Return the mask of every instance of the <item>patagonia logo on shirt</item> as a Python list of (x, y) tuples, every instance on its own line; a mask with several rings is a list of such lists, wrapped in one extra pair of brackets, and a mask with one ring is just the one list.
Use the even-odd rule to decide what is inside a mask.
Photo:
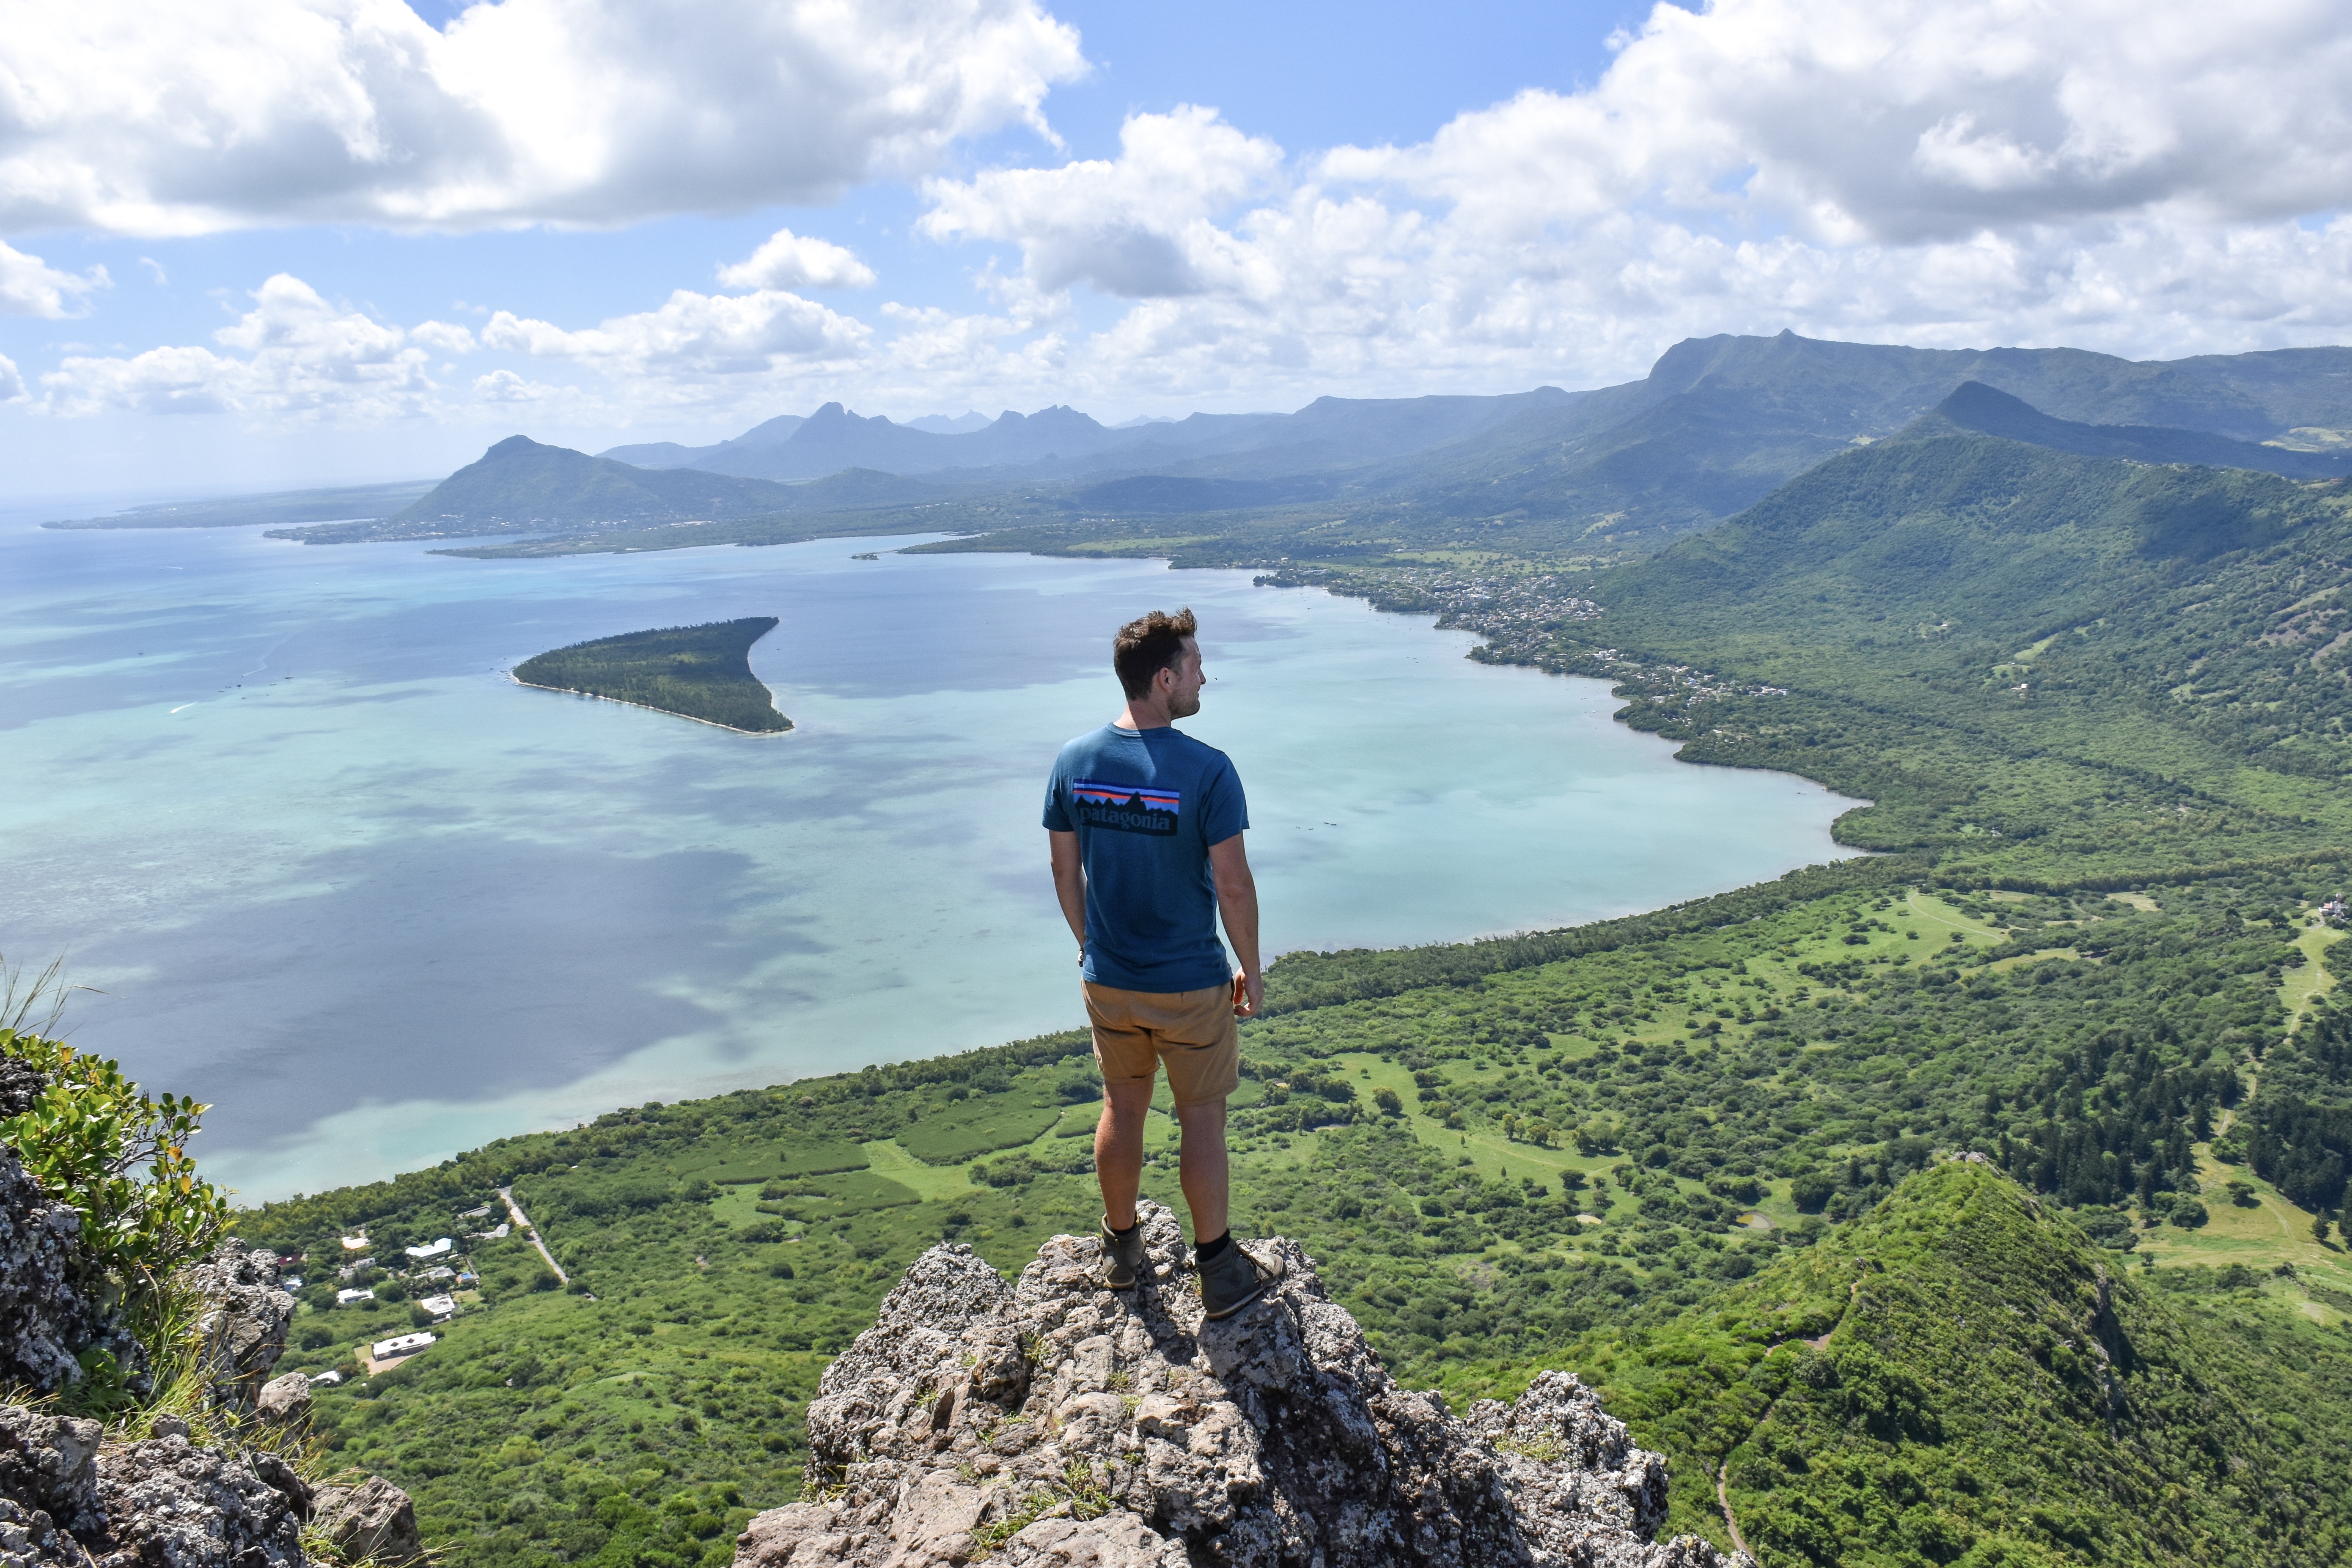
[(1079, 826), (1159, 836), (1172, 836), (1177, 832), (1181, 804), (1181, 792), (1169, 789), (1074, 779), (1071, 787), (1076, 817)]

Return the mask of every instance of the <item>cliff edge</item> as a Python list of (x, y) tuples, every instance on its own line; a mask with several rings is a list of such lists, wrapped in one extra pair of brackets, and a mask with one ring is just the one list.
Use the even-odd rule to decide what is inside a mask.
[(1527, 1565), (1530, 1568), (1716, 1568), (1728, 1561), (1698, 1538), (1654, 1542), (1667, 1497), (1664, 1460), (1637, 1448), (1573, 1375), (1545, 1373), (1514, 1405), (1482, 1400), (1463, 1421), (1435, 1394), (1398, 1388), (1297, 1243), (1277, 1237), (1255, 1248), (1283, 1258), (1287, 1273), (1266, 1299), (1223, 1322), (1205, 1323), (1178, 1222), (1166, 1208), (1144, 1205), (1150, 1272), (1134, 1291), (1115, 1294), (1098, 1284), (1098, 1242), (1057, 1235), (1012, 1284), (961, 1245), (941, 1244), (921, 1256), (883, 1304), (877, 1322), (827, 1369), (807, 1417), (813, 1453), (808, 1500), (759, 1515), (739, 1539), (734, 1568), (841, 1564), (855, 1568), (944, 1568), (989, 1558), (1013, 1568), (1203, 1568)]

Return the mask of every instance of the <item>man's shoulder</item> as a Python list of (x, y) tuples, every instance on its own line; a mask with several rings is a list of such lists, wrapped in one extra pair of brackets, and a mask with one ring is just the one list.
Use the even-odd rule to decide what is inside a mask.
[(1163, 743), (1183, 757), (1192, 765), (1205, 772), (1232, 769), (1233, 763), (1226, 752), (1172, 727), (1160, 732), (1171, 737), (1171, 741)]
[(1108, 737), (1117, 732), (1106, 724), (1071, 738), (1061, 746), (1057, 753), (1057, 763), (1066, 763), (1076, 758), (1092, 754), (1101, 750)]

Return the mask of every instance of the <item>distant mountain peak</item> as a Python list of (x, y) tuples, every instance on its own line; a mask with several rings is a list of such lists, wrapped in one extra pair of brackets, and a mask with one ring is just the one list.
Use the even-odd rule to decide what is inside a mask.
[(2012, 395), (1971, 378), (1956, 386), (1936, 407), (1901, 433), (1898, 438), (1919, 439), (1961, 432), (1995, 437), (2056, 450), (2148, 463), (2249, 469), (2294, 479), (2332, 479), (2352, 471), (2352, 458), (2308, 453), (2241, 441), (2199, 430), (2154, 426), (2083, 423), (2053, 416)]

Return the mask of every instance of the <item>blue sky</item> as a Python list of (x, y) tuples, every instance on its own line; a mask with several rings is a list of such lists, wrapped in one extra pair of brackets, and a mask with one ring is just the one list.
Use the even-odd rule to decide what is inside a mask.
[(1776, 331), (1943, 345), (2068, 342), (2141, 358), (2343, 341), (2352, 300), (2352, 235), (2339, 220), (2352, 155), (2342, 93), (2352, 35), (2338, 7), (2285, 0), (2230, 14), (2182, 4), (1723, 0), (1715, 5), (1156, 5), (1100, 0), (903, 0), (835, 10), (752, 0), (525, 0), (394, 12), (385, 0), (254, 0), (156, 10), (97, 0), (1, 41), (0, 141), (0, 445), (19, 494), (235, 489), (443, 472), (514, 431), (590, 448), (639, 439), (710, 440), (832, 398), (897, 417), (1068, 402), (1102, 416), (1297, 406), (1315, 396), (1503, 391), (1625, 380), (1684, 335)]

